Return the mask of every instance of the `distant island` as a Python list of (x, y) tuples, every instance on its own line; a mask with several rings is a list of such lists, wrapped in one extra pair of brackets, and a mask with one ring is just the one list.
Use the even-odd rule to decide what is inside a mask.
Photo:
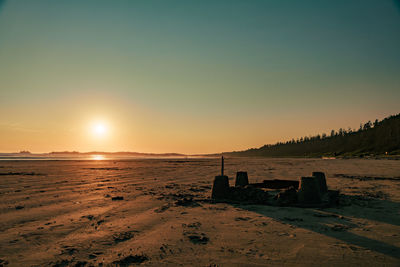
[(64, 151), (45, 153), (32, 153), (28, 151), (21, 151), (17, 153), (0, 153), (0, 157), (4, 157), (27, 158), (89, 158), (95, 156), (101, 155), (107, 158), (125, 158), (123, 157), (130, 158), (142, 158), (171, 157), (186, 157), (186, 155), (177, 153), (159, 153), (161, 154), (153, 153), (126, 152), (106, 152), (96, 151), (88, 152), (68, 151)]
[(380, 121), (376, 120), (372, 123), (371, 120), (364, 124), (361, 124), (359, 129), (350, 129), (346, 130), (341, 128), (338, 131), (332, 130), (330, 134), (319, 134), (315, 136), (308, 136), (285, 142), (281, 142), (271, 145), (265, 145), (259, 148), (254, 148), (243, 151), (225, 152), (221, 155), (239, 157), (347, 157), (386, 156), (400, 156), (400, 113), (386, 118)]
[(103, 152), (99, 151), (85, 152), (81, 152), (73, 151), (71, 152), (67, 151), (64, 151), (60, 152), (50, 152), (49, 155), (60, 156), (60, 155), (69, 156), (79, 155), (83, 156), (102, 155), (106, 156), (133, 157), (180, 157), (185, 156), (184, 154), (176, 153), (150, 153), (130, 152)]

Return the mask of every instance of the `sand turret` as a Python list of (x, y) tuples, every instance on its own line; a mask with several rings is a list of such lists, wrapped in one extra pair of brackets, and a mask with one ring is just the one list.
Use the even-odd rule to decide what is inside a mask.
[(243, 187), (249, 184), (249, 182), (247, 173), (248, 172), (240, 171), (236, 173), (235, 187)]
[(210, 196), (214, 199), (223, 199), (228, 197), (229, 195), (229, 180), (227, 176), (223, 175), (220, 175), (215, 177), (212, 189), (212, 196)]
[(319, 190), (322, 195), (328, 191), (327, 186), (325, 174), (322, 172), (313, 172), (312, 175), (313, 176), (316, 178), (317, 184), (319, 186)]
[(317, 178), (313, 176), (309, 177), (301, 177), (299, 186), (298, 195), (298, 199), (299, 203), (310, 204), (320, 203), (321, 201), (321, 197), (320, 186), (319, 186)]

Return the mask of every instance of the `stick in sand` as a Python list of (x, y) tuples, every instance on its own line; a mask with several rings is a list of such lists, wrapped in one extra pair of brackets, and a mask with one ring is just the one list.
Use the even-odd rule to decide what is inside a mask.
[(221, 176), (224, 176), (224, 158), (222, 155), (221, 162)]

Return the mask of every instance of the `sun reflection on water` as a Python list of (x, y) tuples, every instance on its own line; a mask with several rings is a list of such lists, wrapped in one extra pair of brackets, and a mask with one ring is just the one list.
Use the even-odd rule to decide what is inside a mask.
[(92, 158), (90, 159), (95, 160), (104, 160), (105, 159), (103, 155), (92, 155)]

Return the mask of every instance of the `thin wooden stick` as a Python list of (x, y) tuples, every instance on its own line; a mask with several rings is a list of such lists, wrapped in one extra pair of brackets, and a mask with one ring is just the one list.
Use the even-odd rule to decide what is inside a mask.
[(221, 176), (224, 176), (224, 158), (222, 155), (221, 162)]

